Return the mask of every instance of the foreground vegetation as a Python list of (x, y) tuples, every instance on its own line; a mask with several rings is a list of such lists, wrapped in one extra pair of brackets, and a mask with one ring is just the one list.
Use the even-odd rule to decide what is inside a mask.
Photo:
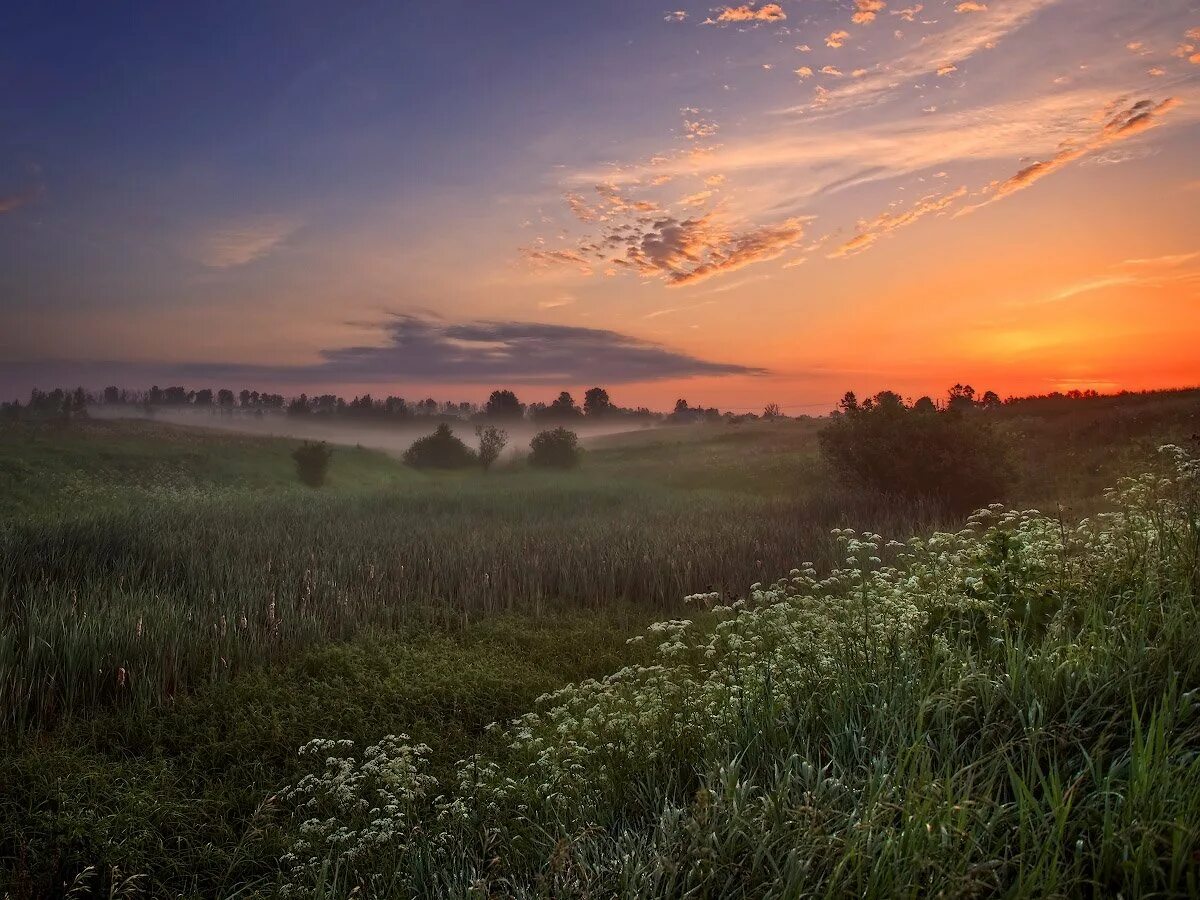
[(722, 897), (865, 896), (1195, 896), (1200, 889), (1200, 658), (1193, 649), (1200, 618), (1200, 462), (1171, 446), (1172, 472), (1127, 480), (1110, 495), (1113, 510), (1077, 524), (995, 505), (974, 515), (963, 530), (897, 544), (870, 532), (840, 531), (845, 565), (823, 573), (808, 564), (730, 604), (711, 592), (689, 598), (708, 612), (651, 626), (655, 660), (556, 691), (497, 734), (495, 752), (468, 756), (448, 782), (427, 772), (428, 746), (389, 736), (358, 753), (351, 741), (315, 740), (300, 749), (316, 771), (279, 796), (294, 809), (295, 834), (282, 893), (306, 896)]
[[(630, 857), (682, 873), (704, 856), (659, 827), (667, 812), (694, 830), (692, 803), (708, 803), (713, 829), (732, 821), (697, 792), (739, 737), (723, 719), (699, 745), (654, 704), (638, 703), (647, 731), (627, 738), (614, 706), (612, 735), (651, 750), (630, 762), (625, 799), (566, 792), (559, 807), (488, 815), (496, 777), (530, 787), (529, 752), (520, 728), (483, 731), (533, 708), (538, 694), (649, 662), (658, 641), (625, 644), (626, 637), (659, 618), (689, 615), (680, 636), (691, 660), (720, 628), (721, 612), (682, 609), (681, 598), (700, 590), (709, 604), (746, 613), (794, 605), (772, 591), (734, 602), (807, 558), (821, 574), (846, 565), (843, 528), (854, 525), (901, 537), (957, 529), (963, 520), (939, 502), (844, 489), (817, 451), (818, 422), (707, 423), (592, 439), (579, 469), (558, 473), (503, 459), (491, 471), (424, 472), (370, 449), (337, 446), (318, 490), (298, 482), (294, 442), (136, 422), (72, 421), (0, 429), (0, 893), (17, 898), (128, 891), (131, 896), (270, 896), (290, 881), (300, 890), (454, 893), (470, 878), (496, 895), (614, 891), (612, 849), (636, 838)], [(1106, 602), (1102, 581), (1080, 593), (1078, 571), (1045, 607), (1052, 629), (1022, 624), (965, 642), (966, 625), (923, 624), (950, 656), (903, 653), (865, 681), (847, 657), (841, 681), (779, 694), (786, 666), (768, 676), (774, 713), (790, 702), (793, 751), (812, 766), (858, 766), (868, 751), (916, 785), (920, 767), (969, 765), (981, 778), (966, 810), (1004, 804), (993, 777), (1002, 751), (1023, 774), (1019, 734), (1002, 729), (1036, 706), (1055, 747), (1105, 760), (1154, 715), (1148, 705), (1174, 670), (1180, 696), (1196, 687), (1173, 631), (1188, 624), (1182, 579), (1163, 587), (1158, 608), (1139, 600), (1148, 568)], [(1109, 402), (1101, 397), (1061, 409), (1007, 405), (995, 423), (1016, 450), (1008, 499), (1077, 519), (1104, 506), (1099, 489), (1123, 471), (1147, 470), (1158, 442), (1184, 441), (1200, 427), (1194, 394)], [(355, 742), (327, 754), (358, 758), (388, 733), (431, 747), (421, 771), (437, 779), (388, 829), (395, 841), (321, 872), (323, 854), (294, 847), (304, 823), (284, 785), (299, 785), (311, 760), (294, 752), (314, 737)], [(1175, 830), (1180, 849), (1163, 850), (1160, 830), (1147, 826), (1145, 848), (1125, 861), (1130, 892), (1186, 893), (1188, 830)], [(1067, 690), (1037, 653), (1081, 640), (1063, 609), (1083, 609), (1098, 622), (1103, 601), (1112, 609), (1112, 632)], [(813, 795), (778, 792), (793, 819), (817, 818), (828, 860), (856, 845), (848, 811)], [(764, 788), (790, 765), (781, 726), (765, 729), (737, 761), (742, 786)], [(477, 832), (437, 820), (437, 798), (470, 797)], [(1009, 854), (957, 891), (998, 892), (1016, 864)], [(457, 856), (420, 875), (421, 841), (443, 833)], [(975, 696), (950, 678), (956, 672), (1023, 682)], [(631, 891), (679, 893), (680, 881), (629, 881)], [(362, 824), (334, 806), (320, 818), (364, 835)], [(736, 867), (801, 865), (773, 851)], [(1186, 805), (1190, 795), (1154, 773), (1150, 781)], [(960, 779), (926, 784), (931, 810), (938, 787), (969, 792)], [(1169, 733), (1177, 748), (1194, 739), (1186, 720)], [(814, 883), (833, 893), (853, 888), (839, 876)], [(662, 659), (664, 703), (678, 673)], [(1070, 824), (1083, 783), (1059, 810)], [(925, 740), (936, 757), (896, 748)], [(706, 880), (695, 893), (737, 892)], [(586, 777), (617, 779), (620, 770), (599, 768)], [(464, 758), (478, 783), (459, 784)], [(777, 835), (748, 831), (766, 849)], [(1078, 756), (1043, 758), (1069, 769)], [(583, 689), (605, 704), (601, 682)], [(894, 565), (895, 546), (874, 555)]]

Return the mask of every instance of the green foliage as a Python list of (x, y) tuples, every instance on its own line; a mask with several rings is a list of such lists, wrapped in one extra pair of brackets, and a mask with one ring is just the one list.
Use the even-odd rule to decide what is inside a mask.
[(847, 394), (840, 413), (819, 434), (820, 449), (830, 464), (851, 481), (878, 492), (910, 497), (927, 497), (946, 503), (950, 508), (961, 512), (1004, 497), (1016, 475), (1008, 443), (985, 410), (976, 408), (958, 385), (949, 405), (942, 411), (923, 401), (908, 407), (898, 395), (885, 391), (859, 405), (852, 394)]
[(427, 764), (436, 777), (449, 778), (456, 760), (477, 749), (486, 723), (520, 713), (540, 694), (573, 679), (599, 676), (640, 655), (622, 636), (637, 620), (621, 607), (608, 614), (581, 614), (563, 609), (541, 618), (500, 616), (452, 633), (424, 629), (364, 635), (353, 643), (332, 644), (304, 653), (285, 665), (249, 671), (235, 681), (216, 684), (153, 710), (122, 709), (78, 720), (20, 746), (0, 745), (0, 896), (48, 898), (88, 866), (95, 867), (97, 895), (106, 896), (111, 866), (144, 877), (146, 896), (228, 896), (249, 885), (270, 886), (287, 845), (277, 827), (279, 802), (268, 798), (284, 783), (303, 776), (294, 751), (316, 732), (332, 733), (365, 747), (385, 732), (405, 732), (436, 747)]
[(499, 458), (508, 441), (507, 432), (495, 426), (476, 426), (476, 433), (479, 441), (478, 460), (486, 472)]
[(568, 469), (577, 466), (581, 458), (582, 452), (578, 445), (578, 437), (574, 432), (562, 427), (540, 432), (530, 441), (531, 453), (529, 460), (531, 465), (544, 468)]
[[(981, 510), (960, 531), (889, 543), (873, 532), (839, 531), (846, 563), (824, 574), (808, 564), (732, 603), (711, 592), (692, 596), (698, 617), (650, 626), (656, 659), (540, 697), (536, 710), (493, 730), (500, 750), (463, 759), (451, 781), (438, 780), (420, 760), (425, 750), (388, 737), (360, 757), (351, 745), (316, 744), (323, 767), (301, 782), (304, 796), (337, 794), (340, 809), (323, 822), (297, 808), (285, 892), (326, 896), (678, 897), (683, 896), (1188, 896), (1200, 890), (1200, 660), (1193, 647), (1200, 616), (1200, 461), (1170, 447), (1174, 471), (1125, 481), (1111, 496), (1113, 511), (1072, 525), (1033, 511)], [(393, 806), (370, 811), (373, 772), (396, 772)]]
[(415, 468), (456, 469), (471, 467), (478, 463), (478, 457), (462, 440), (455, 436), (447, 423), (440, 423), (433, 433), (415, 441), (404, 454), (404, 462)]
[(295, 462), (298, 476), (303, 483), (311, 487), (320, 487), (325, 483), (333, 452), (325, 442), (310, 442), (306, 441), (292, 453), (292, 457)]

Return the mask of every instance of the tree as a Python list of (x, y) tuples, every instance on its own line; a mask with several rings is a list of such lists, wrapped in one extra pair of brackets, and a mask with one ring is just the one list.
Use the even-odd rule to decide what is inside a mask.
[(449, 425), (441, 422), (433, 433), (417, 440), (406, 451), (403, 458), (405, 463), (416, 468), (433, 468), (448, 469), (463, 468), (475, 465), (478, 460), (476, 454), (460, 439), (454, 435)]
[(969, 385), (955, 384), (948, 392), (948, 408), (956, 410), (972, 408), (975, 404), (975, 391), (973, 387)]
[(559, 394), (558, 398), (549, 405), (531, 404), (530, 411), (530, 417), (533, 421), (556, 422), (571, 422), (579, 419), (584, 415), (569, 392), (564, 391)]
[(531, 449), (530, 464), (538, 467), (567, 469), (578, 465), (581, 457), (581, 451), (578, 445), (578, 437), (574, 432), (562, 427), (540, 432), (531, 440)]
[(217, 393), (217, 402), (220, 407), (232, 407), (234, 404), (234, 395), (231, 389), (220, 389)]
[(208, 388), (195, 392), (193, 401), (196, 406), (212, 406), (214, 398), (213, 391)]
[(525, 407), (511, 390), (494, 390), (489, 397), (485, 409), (486, 415), (490, 418), (509, 421), (523, 419)]
[(311, 487), (320, 487), (325, 482), (332, 455), (332, 451), (325, 442), (311, 443), (306, 441), (292, 453), (292, 457), (296, 464), (298, 476), (303, 483)]
[(591, 418), (600, 418), (610, 414), (614, 411), (609, 395), (606, 390), (600, 387), (593, 387), (585, 392), (584, 398), (583, 411), (585, 415)]
[(492, 425), (476, 427), (476, 433), (479, 439), (478, 460), (485, 471), (489, 470), (491, 466), (500, 456), (508, 441), (508, 435), (504, 430)]
[[(964, 399), (940, 412), (927, 397), (909, 407), (893, 392), (882, 392), (858, 404), (843, 403), (844, 414), (834, 417), (819, 435), (819, 445), (825, 459), (849, 480), (879, 493), (910, 497), (932, 498), (957, 511), (965, 511), (1002, 498), (1013, 477), (1014, 468), (1009, 443), (990, 417), (964, 414)], [(967, 396), (962, 390), (950, 396)]]
[(762, 416), (764, 419), (773, 420), (781, 417), (782, 413), (780, 405), (776, 403), (768, 403), (764, 408)]
[(115, 386), (109, 386), (104, 389), (103, 395), (105, 404), (115, 404), (119, 402), (120, 398), (120, 390)]

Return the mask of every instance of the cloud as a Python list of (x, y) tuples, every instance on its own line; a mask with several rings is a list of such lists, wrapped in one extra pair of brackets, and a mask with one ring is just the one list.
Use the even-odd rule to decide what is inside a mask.
[(964, 0), (964, 2), (959, 2), (955, 8), (955, 12), (960, 14), (967, 13), (986, 12), (988, 8), (987, 4), (974, 0)]
[(909, 7), (890, 11), (892, 15), (900, 16), (903, 21), (911, 23), (915, 21), (915, 18), (925, 7), (919, 3)]
[(0, 364), (0, 380), (65, 380), (71, 383), (117, 383), (134, 379), (148, 383), (201, 381), (240, 385), (295, 385), (297, 390), (323, 386), (375, 384), (402, 391), (404, 382), (512, 385), (602, 383), (617, 384), (705, 376), (770, 374), (766, 369), (707, 360), (654, 342), (611, 330), (526, 322), (480, 320), (457, 323), (396, 313), (377, 326), (379, 343), (322, 350), (316, 363), (293, 365), (193, 362), (154, 363), (38, 360)]
[(12, 212), (34, 201), (40, 194), (40, 188), (30, 188), (22, 191), (6, 195), (0, 195), (0, 214)]
[(776, 3), (767, 3), (756, 9), (748, 4), (734, 7), (730, 6), (715, 10), (716, 17), (707, 19), (704, 24), (756, 23), (783, 21), (788, 17), (780, 5)]
[(806, 79), (813, 76), (813, 69), (808, 66), (803, 66), (794, 70), (794, 72), (800, 79)]
[(820, 72), (826, 75), (836, 77), (840, 77), (844, 74), (836, 67), (831, 65), (827, 65), (821, 68)]
[(925, 216), (942, 212), (967, 194), (966, 186), (944, 195), (931, 195), (921, 198), (912, 208), (900, 214), (885, 213), (860, 226), (860, 233), (830, 254), (830, 258), (842, 258), (860, 253), (891, 232), (914, 223)]
[(1124, 107), (1110, 108), (1101, 129), (1088, 139), (1076, 144), (1069, 144), (1049, 158), (1029, 164), (1008, 178), (991, 184), (986, 190), (989, 199), (959, 210), (956, 216), (962, 216), (1028, 187), (1045, 177), (1113, 143), (1124, 140), (1156, 126), (1160, 118), (1177, 105), (1176, 98), (1168, 98), (1160, 102), (1144, 99)]
[(720, 221), (714, 212), (703, 216), (680, 220), (671, 216), (654, 222), (646, 230), (630, 239), (626, 257), (632, 266), (643, 275), (662, 277), (671, 287), (689, 285), (757, 263), (777, 258), (801, 240), (804, 234), (804, 220), (791, 218), (773, 225), (752, 227), (736, 232)]
[(202, 264), (211, 268), (223, 269), (241, 266), (263, 258), (285, 242), (299, 228), (298, 223), (288, 219), (277, 217), (260, 217), (227, 224), (200, 238), (195, 254)]
[(588, 275), (592, 274), (593, 270), (590, 262), (577, 251), (569, 249), (522, 248), (521, 252), (525, 259), (536, 268), (546, 269), (565, 264), (574, 266), (583, 274)]
[(1114, 267), (1114, 271), (1072, 283), (1034, 302), (1039, 303), (1056, 303), (1086, 294), (1118, 287), (1131, 287), (1156, 289), (1181, 283), (1200, 282), (1200, 271), (1188, 264), (1200, 258), (1200, 251), (1191, 253), (1173, 254), (1150, 258), (1128, 259)]
[(462, 382), (572, 383), (596, 380), (620, 383), (703, 375), (762, 374), (764, 369), (707, 361), (654, 343), (610, 330), (510, 321), (475, 321), (455, 324), (398, 314), (382, 326), (384, 344), (377, 346), (361, 346), (322, 351), (322, 363), (286, 370), (293, 380), (348, 383), (398, 380), (404, 378)]
[(938, 68), (936, 74), (941, 77), (954, 73), (958, 70), (957, 65), (949, 64)]
[(1128, 267), (1146, 268), (1150, 267), (1157, 268), (1171, 268), (1179, 266), (1200, 258), (1200, 251), (1180, 254), (1166, 255), (1157, 257), (1128, 259), (1121, 264)]
[[(1007, 35), (1023, 27), (1040, 11), (1063, 0), (1010, 0), (986, 16), (966, 16), (945, 29), (929, 35), (895, 59), (881, 63), (877, 72), (832, 91), (824, 98), (823, 105), (855, 106), (873, 102), (882, 95), (893, 92), (905, 82), (930, 74), (948, 65), (959, 66), (981, 50), (992, 48)], [(840, 47), (849, 34), (836, 32), (825, 41), (831, 47)], [(783, 110), (792, 113), (806, 113), (811, 110), (811, 103)]]
[(850, 36), (849, 32), (842, 30), (838, 31), (834, 31), (825, 38), (826, 47), (837, 49), (842, 47), (844, 43)]
[(676, 10), (666, 14), (663, 19), (668, 22), (684, 22), (688, 17), (688, 13), (684, 10)]
[(874, 21), (878, 13), (886, 8), (887, 3), (882, 0), (855, 0), (855, 11), (852, 17), (852, 21), (856, 24), (866, 24)]

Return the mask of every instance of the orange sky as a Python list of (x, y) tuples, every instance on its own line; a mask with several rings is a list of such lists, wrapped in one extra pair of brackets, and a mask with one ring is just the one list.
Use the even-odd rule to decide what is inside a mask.
[[(319, 390), (478, 400), (494, 385), (512, 386), (530, 400), (604, 383), (619, 403), (665, 407), (676, 399), (747, 410), (775, 400), (791, 412), (825, 411), (844, 390), (939, 394), (956, 380), (1008, 395), (1077, 387), (1144, 389), (1200, 382), (1200, 8), (1190, 0), (1028, 0), (863, 4), (782, 2), (729, 7), (685, 4), (667, 14), (619, 2), (601, 22), (580, 11), (513, 32), (531, 46), (497, 58), (490, 98), (462, 47), (462, 67), (434, 55), (368, 68), (362, 42), (391, 26), (382, 20), (320, 53), (322, 82), (305, 73), (239, 121), (241, 140), (276, 149), (256, 160), (201, 158), (196, 139), (216, 140), (233, 127), (231, 101), (214, 105), (169, 169), (138, 133), (140, 170), (106, 157), (80, 173), (43, 164), (67, 126), (44, 122), (42, 147), (2, 155), (15, 190), (1, 200), (0, 391), (78, 380)], [(378, 108), (391, 76), (430, 80), (427, 97)], [(333, 126), (347, 100), (327, 95), (338, 79), (362, 88), (362, 117)], [(490, 24), (467, 16), (453, 37), (467, 45)], [(312, 158), (304, 178), (285, 177), (288, 165)]]

